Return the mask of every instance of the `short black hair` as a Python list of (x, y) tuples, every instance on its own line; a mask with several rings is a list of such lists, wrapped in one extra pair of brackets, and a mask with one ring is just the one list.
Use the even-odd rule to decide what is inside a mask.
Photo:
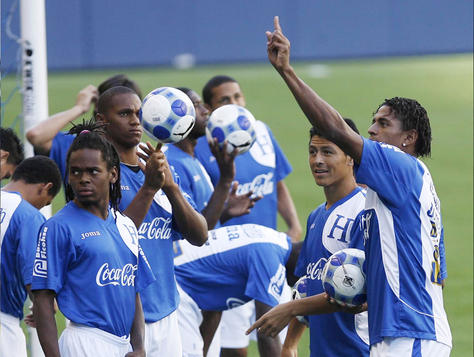
[(111, 101), (113, 97), (117, 95), (126, 94), (133, 94), (138, 95), (135, 91), (127, 87), (121, 86), (115, 86), (108, 89), (100, 95), (98, 100), (97, 107), (97, 112), (102, 114), (106, 112)]
[(57, 165), (53, 160), (45, 156), (39, 155), (24, 160), (17, 166), (12, 176), (12, 181), (23, 181), (28, 184), (47, 183), (51, 182), (52, 186), (47, 193), (54, 198), (61, 188), (61, 175)]
[[(314, 136), (318, 136), (327, 139), (325, 135), (321, 133), (321, 132), (318, 128), (313, 126), (313, 127), (310, 128), (310, 139)], [(352, 119), (348, 118), (343, 118), (346, 123), (352, 130), (358, 134), (360, 134), (358, 129), (356, 125)]]
[[(109, 170), (116, 166), (117, 172), (117, 181), (109, 187), (109, 198), (111, 206), (117, 211), (121, 197), (120, 174), (120, 158), (115, 148), (103, 135), (105, 125), (92, 119), (88, 121), (83, 120), (82, 124), (75, 125), (70, 129), (69, 134), (75, 134), (77, 135), (70, 147), (67, 154), (66, 163), (66, 172), (69, 173), (69, 164), (71, 153), (83, 149), (91, 149), (100, 151), (105, 162)], [(68, 202), (74, 199), (75, 195), (69, 183), (66, 183), (66, 199)]]
[(0, 127), (0, 149), (10, 153), (7, 159), (8, 163), (16, 165), (20, 164), (20, 162), (24, 160), (24, 150), (20, 140), (13, 130), (10, 128), (6, 129)]
[(136, 82), (130, 79), (124, 74), (118, 74), (108, 78), (104, 81), (98, 86), (98, 91), (99, 95), (100, 95), (110, 88), (120, 86), (126, 87), (132, 89), (142, 100), (142, 94), (141, 90)]
[(189, 95), (193, 90), (187, 87), (178, 87), (175, 89), (177, 89), (183, 92), (189, 97)]
[(376, 112), (374, 114), (383, 106), (388, 106), (393, 112), (397, 119), (401, 120), (403, 130), (405, 131), (415, 129), (418, 134), (417, 140), (415, 144), (415, 156), (431, 156), (431, 142), (432, 140), (430, 122), (427, 112), (417, 100), (401, 97), (394, 97), (390, 99), (385, 99), (383, 103), (379, 105)]
[(223, 75), (218, 75), (213, 77), (207, 82), (203, 88), (202, 93), (202, 98), (204, 103), (208, 105), (212, 104), (211, 103), (212, 97), (212, 89), (219, 86), (224, 83), (232, 82), (234, 83), (238, 83), (235, 79), (229, 76)]

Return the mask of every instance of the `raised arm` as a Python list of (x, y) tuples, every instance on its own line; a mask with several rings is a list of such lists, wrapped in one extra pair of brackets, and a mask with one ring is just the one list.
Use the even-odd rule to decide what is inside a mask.
[(343, 120), (340, 114), (326, 102), (312, 89), (299, 78), (290, 64), (290, 42), (284, 35), (280, 26), (278, 16), (274, 17), (274, 32), (266, 31), (267, 41), (267, 52), (269, 60), (286, 83), (300, 107), (312, 125), (317, 126), (322, 133), (331, 141), (337, 144), (344, 151), (352, 157), (356, 162), (360, 162), (363, 144), (362, 138), (351, 129)]
[(35, 150), (43, 154), (48, 154), (51, 148), (53, 139), (66, 125), (89, 111), (92, 104), (97, 101), (98, 94), (96, 86), (90, 85), (80, 91), (77, 96), (75, 105), (69, 109), (51, 116), (46, 120), (39, 123), (26, 132), (26, 139), (34, 146)]

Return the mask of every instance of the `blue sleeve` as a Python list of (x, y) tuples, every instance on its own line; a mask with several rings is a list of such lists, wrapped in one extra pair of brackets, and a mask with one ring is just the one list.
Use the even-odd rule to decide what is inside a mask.
[(66, 163), (67, 153), (75, 137), (74, 135), (70, 135), (62, 132), (60, 132), (53, 138), (52, 145), (50, 151), (49, 157), (57, 164), (64, 182), (66, 182)]
[(275, 153), (276, 160), (275, 175), (276, 182), (283, 180), (288, 174), (292, 172), (292, 167), (275, 138), (272, 132), (267, 125), (267, 129), (270, 135), (274, 149)]
[(138, 248), (138, 262), (137, 281), (135, 285), (137, 293), (142, 291), (156, 280), (156, 278), (153, 272), (144, 252), (140, 246)]
[(70, 234), (67, 229), (56, 222), (49, 220), (41, 228), (38, 237), (36, 253), (33, 272), (32, 286), (31, 290), (38, 290), (45, 289), (59, 292), (63, 286), (67, 276), (67, 268), (75, 259), (76, 254), (74, 246), (70, 238)]
[(399, 207), (403, 205), (408, 195), (409, 189), (417, 179), (420, 181), (420, 188), (422, 183), (422, 173), (419, 169), (417, 159), (410, 155), (403, 152), (397, 148), (383, 143), (376, 142), (363, 138), (363, 151), (360, 164), (356, 166), (356, 180), (358, 183), (365, 184), (377, 193), (384, 203), (393, 207)]
[(274, 247), (270, 247), (263, 246), (261, 250), (256, 248), (249, 250), (247, 263), (248, 273), (248, 278), (245, 293), (246, 296), (273, 307), (278, 304), (283, 288), (284, 283), (286, 280), (286, 272), (285, 267), (281, 264)]
[(41, 226), (45, 221), (44, 217), (39, 211), (32, 214), (30, 213), (26, 219), (22, 219), (23, 223), (19, 225), (19, 244), (17, 254), (18, 265), (20, 268), (23, 281), (25, 285), (31, 284), (32, 280), (33, 267), (35, 259), (37, 237)]
[(439, 244), (440, 264), (440, 275), (442, 280), (446, 279), (448, 277), (446, 259), (445, 251), (444, 238), (444, 226), (441, 231), (440, 243)]

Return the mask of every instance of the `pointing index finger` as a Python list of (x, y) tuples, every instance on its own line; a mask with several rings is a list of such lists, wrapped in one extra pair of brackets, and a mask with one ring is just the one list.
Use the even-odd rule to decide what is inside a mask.
[(163, 144), (160, 142), (158, 142), (156, 146), (155, 151), (157, 152), (161, 150)]
[(275, 16), (274, 19), (274, 27), (276, 31), (280, 31), (281, 33), (281, 27), (279, 21), (279, 16)]

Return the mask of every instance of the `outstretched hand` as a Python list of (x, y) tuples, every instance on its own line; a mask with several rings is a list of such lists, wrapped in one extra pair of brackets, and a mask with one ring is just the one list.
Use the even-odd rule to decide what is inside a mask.
[(139, 160), (138, 165), (145, 175), (145, 179), (144, 186), (157, 191), (167, 184), (167, 180), (172, 179), (168, 164), (165, 155), (161, 150), (163, 144), (158, 143), (155, 149), (148, 141), (146, 144), (140, 144), (140, 149), (144, 152), (137, 151), (137, 156), (142, 159), (146, 163), (144, 163)]
[(249, 214), (251, 210), (254, 206), (256, 202), (260, 200), (263, 196), (253, 196), (253, 191), (249, 191), (248, 193), (240, 195), (237, 194), (238, 182), (233, 182), (223, 213), (221, 217), (221, 221), (222, 223), (229, 219), (247, 214)]
[(293, 316), (291, 312), (291, 307), (292, 301), (286, 303), (278, 305), (273, 308), (262, 316), (246, 331), (246, 335), (250, 334), (255, 328), (258, 332), (258, 334), (271, 337), (276, 337), (283, 328), (288, 325), (291, 320)]
[(282, 72), (290, 67), (290, 41), (285, 36), (282, 31), (279, 21), (279, 17), (275, 15), (274, 20), (274, 32), (266, 31), (267, 41), (267, 53), (269, 60), (278, 72)]

